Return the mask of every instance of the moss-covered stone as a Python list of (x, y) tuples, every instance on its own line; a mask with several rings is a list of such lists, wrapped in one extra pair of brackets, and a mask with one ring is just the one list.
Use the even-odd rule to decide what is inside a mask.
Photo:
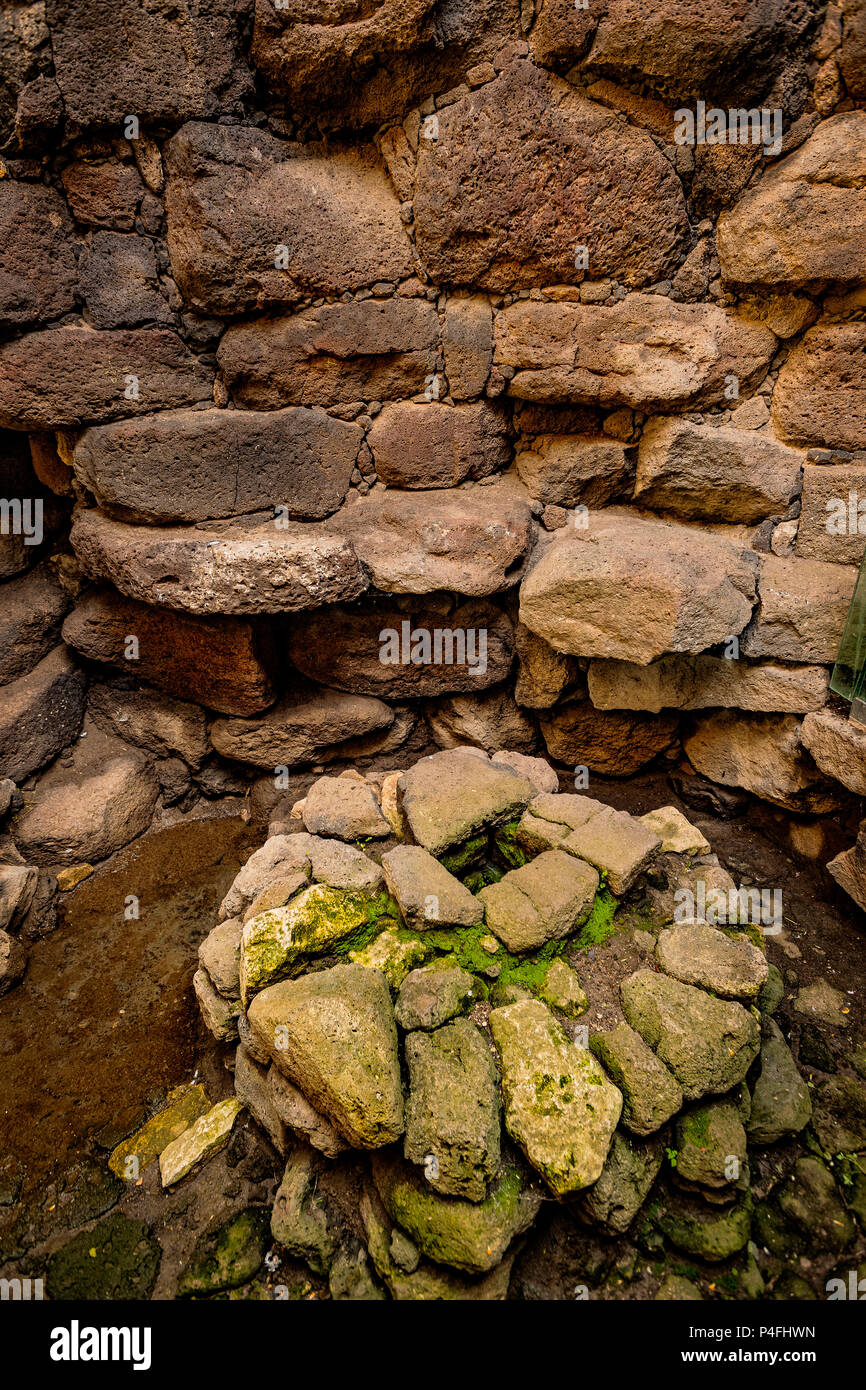
[(650, 1134), (659, 1129), (683, 1105), (683, 1094), (678, 1082), (634, 1029), (623, 1023), (606, 1033), (590, 1035), (590, 1046), (622, 1092), (624, 1100), (622, 1118), (624, 1126), (639, 1135)]
[(648, 970), (641, 970), (628, 978), (621, 987), (623, 1007), (628, 1022), (644, 1039), (674, 1075), (687, 1099), (697, 1099), (707, 1094), (723, 1094), (743, 1080), (759, 1050), (760, 1038), (756, 1019), (738, 1003), (719, 1000), (692, 986)]
[(628, 1229), (646, 1198), (660, 1170), (664, 1157), (664, 1145), (659, 1137), (640, 1141), (616, 1132), (600, 1177), (583, 1198), (583, 1209), (593, 1222), (612, 1235), (622, 1234)]
[(270, 986), (254, 998), (248, 1016), (252, 1034), (283, 1074), (299, 1088), (318, 1112), (326, 1116), (351, 1145), (367, 1149), (393, 1143), (403, 1132), (403, 1103), (397, 1033), (388, 985), (381, 972), (350, 963)]
[(386, 895), (373, 900), (363, 893), (343, 891), (324, 884), (315, 884), (298, 895), (284, 907), (263, 913), (247, 922), (243, 930), (240, 970), (242, 997), (246, 1003), (263, 988), (295, 974), (312, 960), (338, 949), (360, 948), (375, 932), (375, 926), (390, 905)]
[(847, 1247), (855, 1236), (855, 1225), (844, 1205), (828, 1168), (816, 1158), (807, 1156), (798, 1159), (791, 1174), (778, 1193), (778, 1206), (784, 1217), (807, 1238), (808, 1242), (821, 1248), (838, 1251)]
[(461, 1019), (430, 1032), (409, 1033), (404, 1043), (410, 1084), (406, 1108), (405, 1158), (423, 1167), (426, 1180), (437, 1193), (482, 1201), (500, 1163), (500, 1097), (497, 1073), (486, 1038), (469, 1019)]
[(523, 1001), (492, 1011), (489, 1022), (501, 1059), (506, 1128), (557, 1197), (580, 1190), (599, 1179), (622, 1108), (622, 1094), (607, 1078), (592, 1053), (572, 1042), (550, 1011), (539, 1001)]
[(401, 928), (395, 923), (391, 923), (363, 948), (348, 951), (349, 960), (366, 968), (377, 970), (384, 974), (391, 989), (397, 990), (410, 972), (427, 960), (432, 953), (432, 948), (414, 933)]
[(160, 1173), (163, 1186), (168, 1187), (179, 1181), (202, 1161), (214, 1155), (227, 1143), (236, 1119), (241, 1110), (241, 1103), (233, 1097), (217, 1104), (198, 1119), (178, 1138), (169, 1143), (160, 1155)]
[(268, 1222), (261, 1209), (247, 1208), (230, 1217), (227, 1221), (220, 1221), (200, 1238), (178, 1283), (178, 1296), (204, 1296), (239, 1287), (251, 1280), (261, 1267), (268, 1244)]
[(166, 1105), (149, 1119), (142, 1127), (115, 1148), (109, 1158), (109, 1167), (118, 1177), (136, 1182), (145, 1168), (159, 1156), (169, 1143), (178, 1138), (199, 1118), (211, 1108), (203, 1085), (176, 1088), (169, 1094)]
[(557, 958), (548, 966), (539, 990), (540, 999), (551, 1007), (558, 1010), (570, 1019), (575, 1019), (587, 1010), (589, 1001), (581, 986), (577, 973), (562, 958)]
[(725, 1189), (738, 1180), (747, 1162), (746, 1134), (736, 1105), (728, 1100), (718, 1100), (694, 1107), (680, 1114), (676, 1120), (677, 1175), (684, 1181), (712, 1189)]
[(406, 1232), (425, 1256), (435, 1262), (473, 1273), (489, 1272), (499, 1263), (514, 1238), (532, 1224), (542, 1199), (527, 1184), (523, 1168), (506, 1158), (484, 1201), (477, 1203), (434, 1193), (418, 1170), (392, 1153), (374, 1155), (373, 1170), (376, 1187), (389, 1217)]
[(751, 1202), (747, 1197), (732, 1208), (720, 1210), (706, 1208), (702, 1203), (678, 1196), (659, 1208), (654, 1214), (657, 1225), (669, 1242), (684, 1253), (711, 1262), (729, 1259), (743, 1249), (749, 1240), (751, 1225)]

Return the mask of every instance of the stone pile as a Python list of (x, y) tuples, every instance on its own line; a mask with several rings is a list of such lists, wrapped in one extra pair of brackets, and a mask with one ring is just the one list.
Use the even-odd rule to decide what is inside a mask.
[[(796, 1137), (812, 1118), (811, 1094), (771, 1013), (779, 999), (759, 927), (673, 919), (663, 906), (681, 884), (733, 885), (698, 831), (670, 807), (637, 820), (584, 796), (548, 790), (550, 766), (517, 753), (460, 748), (435, 754), (371, 783), (355, 772), (322, 779), (243, 867), (220, 907), (220, 920), (201, 945), (195, 987), (203, 1019), (218, 1042), (234, 1044), (235, 1096), (266, 1132), (285, 1165), (270, 1224), (275, 1245), (329, 1279), (334, 1297), (417, 1299), (506, 1297), (513, 1262), (545, 1201), (564, 1201), (582, 1224), (610, 1238), (645, 1226), (673, 1248), (713, 1262), (743, 1254), (752, 1230), (749, 1149)], [(228, 1138), (237, 1102), (226, 1100), (161, 1158), (164, 1183), (171, 1184)], [(329, 1173), (368, 1155), (361, 1172), (364, 1245), (358, 1249), (345, 1213), (329, 1196)], [(584, 964), (598, 956), (614, 1005), (608, 1027), (580, 1025), (595, 1003), (581, 985)], [(610, 948), (625, 940), (632, 949), (623, 957)]]

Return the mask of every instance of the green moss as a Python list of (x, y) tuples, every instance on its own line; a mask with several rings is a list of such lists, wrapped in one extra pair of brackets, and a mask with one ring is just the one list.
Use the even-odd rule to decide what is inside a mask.
[(437, 856), (444, 867), (453, 874), (458, 874), (477, 862), (479, 858), (483, 857), (487, 849), (487, 835), (486, 831), (469, 838), (461, 844), (453, 847), (441, 855)]
[(491, 863), (486, 863), (471, 870), (463, 876), (463, 883), (473, 894), (477, 894), (483, 888), (501, 880), (504, 875), (504, 871)]
[(614, 919), (619, 907), (619, 901), (606, 887), (602, 887), (596, 895), (590, 914), (573, 943), (580, 949), (587, 950), (603, 944), (613, 935), (616, 929)]
[(513, 820), (500, 828), (494, 835), (494, 848), (508, 869), (515, 869), (523, 866), (528, 862), (530, 857), (522, 846), (517, 842), (516, 834), (520, 824), (520, 820)]
[(685, 1114), (681, 1120), (681, 1133), (688, 1142), (698, 1148), (704, 1148), (708, 1139), (711, 1115), (710, 1109), (705, 1106)]

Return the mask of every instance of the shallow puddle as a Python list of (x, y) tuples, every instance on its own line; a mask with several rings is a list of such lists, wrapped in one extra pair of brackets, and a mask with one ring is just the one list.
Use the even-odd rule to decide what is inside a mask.
[(108, 1145), (113, 1130), (119, 1139), (156, 1096), (192, 1076), (203, 1053), (213, 1052), (213, 1040), (203, 1031), (191, 988), (198, 944), (215, 922), (218, 905), (247, 855), (263, 835), (237, 818), (213, 818), (184, 821), (146, 834), (62, 899), (57, 931), (33, 945), (25, 979), (0, 1004), (0, 1154), (24, 1167), (23, 1199), (100, 1141)]

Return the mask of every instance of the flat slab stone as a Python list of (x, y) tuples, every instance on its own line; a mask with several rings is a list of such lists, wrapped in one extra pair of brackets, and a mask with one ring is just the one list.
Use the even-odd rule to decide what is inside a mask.
[(591, 910), (599, 884), (598, 874), (590, 865), (558, 850), (548, 850), (525, 865), (506, 874), (501, 880), (482, 889), (478, 896), (484, 907), (486, 924), (511, 953), (519, 953), (536, 949), (547, 942), (569, 936), (585, 921)]
[(725, 537), (672, 522), (636, 517), (627, 511), (604, 510), (591, 516), (587, 530), (564, 527), (521, 583), (520, 621), (557, 650), (579, 656), (604, 657), (645, 665), (670, 652), (698, 653), (741, 632), (751, 617), (756, 593), (754, 564)]
[(487, 485), (413, 492), (378, 488), (320, 524), (325, 531), (349, 541), (377, 589), (389, 593), (421, 594), (445, 589), (469, 596), (485, 596), (509, 587), (518, 581), (532, 541), (532, 520), (527, 495), (520, 485), (509, 478)]
[(409, 1076), (404, 1157), (424, 1169), (425, 1178), (435, 1192), (482, 1202), (500, 1165), (500, 1100), (498, 1075), (486, 1038), (469, 1019), (460, 1019), (430, 1032), (421, 1031), (409, 1034), (404, 1044)]
[[(166, 1105), (148, 1119), (142, 1127), (115, 1147), (108, 1160), (108, 1166), (120, 1178), (129, 1180), (132, 1166), (136, 1168), (136, 1178), (169, 1144), (183, 1135), (193, 1123), (209, 1111), (210, 1107), (203, 1085), (179, 1087), (170, 1093)], [(135, 1164), (130, 1164), (129, 1159), (136, 1160)]]
[(515, 369), (508, 388), (511, 396), (541, 402), (573, 402), (608, 407), (624, 406), (643, 411), (662, 411), (723, 400), (727, 376), (738, 375), (742, 393), (763, 376), (777, 348), (774, 334), (760, 322), (718, 305), (678, 303), (659, 295), (635, 292), (613, 306), (519, 300), (495, 316), (495, 364)]
[(305, 684), (287, 694), (263, 716), (251, 718), (220, 718), (211, 723), (209, 736), (214, 748), (226, 757), (271, 771), (277, 767), (317, 761), (322, 754), (347, 740), (388, 729), (395, 723), (394, 711), (382, 701), (372, 697), (347, 694)]
[(433, 928), (468, 927), (480, 924), (484, 919), (484, 905), (452, 874), (421, 846), (401, 845), (383, 855), (382, 866), (388, 890), (397, 902), (406, 925), (420, 931)]
[(661, 1128), (682, 1106), (684, 1097), (680, 1085), (639, 1034), (622, 1022), (609, 1032), (590, 1035), (590, 1046), (623, 1094), (622, 1124), (638, 1136), (650, 1134)]
[(699, 985), (724, 998), (755, 999), (767, 979), (768, 968), (765, 956), (744, 934), (729, 935), (718, 928), (702, 922), (675, 926), (660, 933), (656, 947), (656, 958), (666, 973), (688, 984)]
[(135, 665), (136, 675), (170, 695), (195, 701), (223, 714), (250, 715), (272, 705), (277, 693), (272, 674), (273, 656), (270, 644), (253, 620), (229, 617), (200, 618), (126, 598), (106, 586), (84, 592), (63, 625), (64, 641), (88, 658), (129, 671), (127, 638), (131, 633), (139, 638), (139, 657)]
[(218, 347), (218, 362), (236, 401), (251, 409), (270, 410), (282, 405), (320, 405), (326, 407), (361, 400), (401, 400), (422, 393), (435, 376), (439, 327), (436, 308), (426, 300), (393, 297), (383, 300), (370, 299), (326, 304), (283, 318), (262, 318), (229, 326)]
[[(87, 424), (189, 405), (212, 397), (213, 370), (202, 366), (175, 332), (165, 329), (136, 329), (105, 331), (76, 327), (59, 327), (32, 333), (5, 343), (0, 348), (0, 427), (32, 431), (74, 429)], [(132, 377), (138, 384), (137, 396), (128, 393)]]
[(376, 1187), (389, 1216), (411, 1239), (424, 1255), (438, 1263), (475, 1273), (490, 1271), (499, 1263), (512, 1241), (531, 1225), (541, 1204), (541, 1195), (529, 1188), (524, 1171), (513, 1162), (505, 1161), (485, 1200), (476, 1202), (442, 1196), (434, 1192), (418, 1170), (395, 1155), (376, 1154), (373, 1161), (373, 1174)]
[(554, 846), (587, 862), (606, 876), (611, 891), (618, 896), (625, 893), (654, 858), (661, 844), (661, 838), (625, 812), (619, 812), (591, 798), (569, 794), (543, 794), (533, 800), (521, 821), (517, 833), (518, 841), (531, 851)]
[(241, 997), (246, 1001), (259, 991), (291, 974), (314, 958), (329, 953), (336, 945), (344, 945), (372, 920), (371, 902), (364, 894), (346, 892), (321, 884), (315, 884), (299, 893), (287, 906), (262, 913), (248, 921), (243, 929), (240, 963)]
[(255, 997), (247, 1014), (254, 1037), (288, 1079), (298, 1086), (316, 1110), (326, 1116), (353, 1148), (372, 1149), (395, 1143), (404, 1130), (404, 1114), (396, 1027), (387, 983), (382, 973), (356, 965), (342, 965), (272, 986)]
[(332, 837), (345, 841), (352, 841), (363, 837), (388, 838), (391, 833), (390, 826), (381, 812), (373, 790), (369, 785), (347, 778), (325, 776), (318, 779), (306, 795), (303, 816), (305, 827), (312, 834)]
[(182, 1179), (200, 1162), (211, 1157), (226, 1145), (242, 1105), (234, 1096), (217, 1104), (199, 1118), (178, 1138), (169, 1143), (161, 1152), (159, 1162), (162, 1188), (170, 1187)]
[(437, 855), (484, 829), (518, 817), (532, 798), (534, 789), (527, 779), (505, 767), (492, 765), (485, 757), (453, 749), (423, 758), (399, 778), (398, 798), (401, 811), (413, 839), (432, 854)]
[(492, 1011), (489, 1022), (501, 1060), (506, 1129), (558, 1198), (593, 1184), (602, 1172), (622, 1108), (622, 1094), (607, 1078), (590, 1051), (572, 1042), (546, 1006), (537, 1001), (525, 1000)]
[(321, 519), (337, 509), (345, 498), (364, 432), (359, 425), (334, 418), (321, 409), (291, 408), (269, 412), (214, 410), (167, 411), (89, 429), (79, 439), (72, 457), (77, 476), (93, 493), (99, 505), (127, 521), (161, 524), (232, 517), (282, 507), (292, 519)]
[(693, 1100), (707, 1094), (722, 1094), (743, 1080), (759, 1051), (760, 1041), (758, 1026), (753, 1016), (738, 1003), (718, 1000), (698, 989), (649, 970), (641, 970), (628, 978), (621, 986), (623, 1008), (629, 1023), (644, 1039), (679, 1082), (686, 1099)]
[(88, 574), (110, 580), (121, 592), (134, 599), (200, 614), (228, 613), (243, 614), (296, 611), (359, 596), (369, 586), (352, 546), (335, 534), (322, 534), (318, 526), (289, 522), (281, 529), (273, 520), (256, 523), (216, 522), (206, 528), (130, 526), (112, 519), (95, 509), (77, 512), (69, 540)]
[(667, 708), (685, 710), (727, 707), (757, 712), (800, 713), (820, 709), (827, 700), (830, 673), (818, 665), (793, 666), (774, 662), (753, 663), (700, 654), (678, 655), (661, 658), (647, 666), (621, 661), (595, 660), (590, 663), (588, 678), (589, 693), (595, 707), (602, 710), (629, 709), (657, 712)]

